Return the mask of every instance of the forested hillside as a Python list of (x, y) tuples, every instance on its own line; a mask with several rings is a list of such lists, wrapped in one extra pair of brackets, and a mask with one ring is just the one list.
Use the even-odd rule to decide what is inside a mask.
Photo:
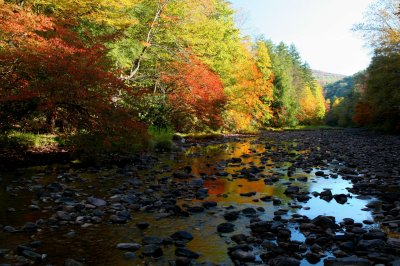
[(347, 76), (340, 74), (336, 74), (322, 71), (318, 70), (312, 70), (313, 75), (319, 83), (323, 86), (325, 86), (339, 81), (345, 78)]
[(215, 131), (242, 132), (254, 131), (269, 126), (279, 127), (322, 123), (325, 113), (325, 102), (321, 87), (316, 81), (309, 66), (305, 64), (294, 46), (288, 46), (283, 43), (276, 45), (265, 39), (261, 38), (254, 42), (244, 38), (234, 23), (235, 12), (227, 0), (178, 1), (168, 0), (100, 1), (80, 0), (73, 5), (67, 0), (29, 0), (25, 1), (7, 1), (1, 4), (0, 15), (0, 120), (0, 129), (4, 133), (23, 130), (29, 132), (54, 133), (81, 145), (85, 143), (101, 143), (111, 149), (144, 146), (148, 127), (159, 130), (166, 129), (181, 132)]

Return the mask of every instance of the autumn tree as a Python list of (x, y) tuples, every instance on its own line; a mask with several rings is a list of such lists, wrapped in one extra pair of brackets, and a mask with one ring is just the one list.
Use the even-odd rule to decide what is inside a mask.
[[(0, 11), (0, 105), (1, 127), (3, 131), (22, 123), (30, 123), (32, 119), (26, 119), (28, 114), (35, 120), (42, 120), (48, 131), (52, 132), (56, 130), (56, 121), (61, 121), (60, 130), (68, 131), (77, 133), (83, 131), (92, 134), (103, 135), (104, 139), (117, 135), (123, 130), (127, 133), (127, 126), (122, 127), (118, 122), (112, 120), (119, 117), (125, 121), (126, 125), (134, 125), (139, 130), (139, 123), (135, 122), (135, 116), (120, 103), (117, 97), (122, 90), (129, 94), (129, 89), (110, 72), (110, 62), (105, 58), (106, 52), (105, 47), (99, 44), (84, 44), (75, 32), (57, 24), (54, 19), (43, 15), (37, 15), (29, 10), (8, 4), (2, 4)], [(131, 135), (138, 131), (131, 127)]]
[(193, 56), (186, 61), (179, 61), (171, 63), (168, 73), (163, 76), (162, 81), (168, 85), (170, 91), (168, 95), (171, 108), (172, 106), (171, 123), (175, 129), (184, 132), (189, 132), (209, 129), (216, 130), (223, 126), (222, 111), (226, 101), (221, 80), (218, 75), (211, 71), (206, 65)]

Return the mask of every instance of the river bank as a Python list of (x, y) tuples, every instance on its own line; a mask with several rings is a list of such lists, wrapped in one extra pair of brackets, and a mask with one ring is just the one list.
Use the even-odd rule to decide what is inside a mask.
[(0, 213), (0, 224), (4, 231), (0, 233), (0, 263), (27, 265), (33, 262), (45, 265), (296, 265), (343, 265), (350, 262), (359, 265), (393, 265), (399, 261), (399, 204), (400, 136), (382, 135), (358, 130), (266, 132), (257, 137), (234, 136), (197, 142), (182, 142), (179, 151), (136, 156), (126, 165), (108, 164), (77, 169), (68, 164), (52, 165), (1, 172)]

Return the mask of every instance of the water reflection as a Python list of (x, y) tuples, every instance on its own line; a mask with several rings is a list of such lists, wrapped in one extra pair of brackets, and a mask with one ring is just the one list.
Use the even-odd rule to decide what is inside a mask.
[[(314, 196), (306, 203), (295, 202), (295, 209), (291, 203), (292, 199), (283, 193), (289, 185), (298, 186), (304, 193), (320, 192), (325, 188), (331, 189), (334, 194), (348, 194), (347, 187), (351, 187), (350, 182), (339, 177), (335, 179), (314, 176), (315, 169), (309, 174), (300, 169), (293, 169), (289, 177), (288, 170), (299, 156), (307, 156), (308, 151), (296, 143), (288, 143), (281, 145), (255, 139), (247, 139), (234, 142), (204, 146), (194, 146), (181, 153), (170, 155), (160, 155), (160, 162), (149, 170), (141, 170), (132, 174), (138, 178), (151, 177), (155, 180), (163, 178), (171, 178), (171, 172), (178, 171), (186, 166), (190, 166), (192, 179), (203, 177), (205, 187), (208, 188), (209, 196), (206, 200), (218, 202), (218, 207), (186, 218), (169, 218), (157, 219), (157, 213), (134, 212), (131, 223), (124, 225), (95, 225), (88, 228), (73, 227), (77, 236), (72, 238), (65, 236), (71, 229), (64, 227), (39, 232), (34, 238), (44, 242), (43, 248), (37, 251), (49, 254), (49, 262), (60, 266), (66, 258), (80, 259), (90, 265), (138, 265), (146, 263), (153, 265), (167, 265), (168, 261), (175, 258), (174, 252), (175, 248), (171, 246), (163, 248), (164, 256), (158, 260), (142, 258), (139, 250), (136, 257), (129, 262), (123, 259), (123, 252), (114, 249), (117, 242), (141, 242), (142, 236), (153, 236), (168, 237), (177, 230), (184, 230), (192, 233), (195, 239), (188, 243), (188, 248), (202, 254), (199, 260), (230, 265), (230, 260), (227, 254), (227, 247), (232, 244), (228, 234), (223, 236), (216, 233), (218, 224), (225, 222), (223, 216), (227, 207), (239, 210), (249, 207), (263, 207), (266, 212), (257, 212), (261, 219), (271, 219), (275, 211), (283, 208), (289, 211), (284, 217), (288, 218), (295, 212), (312, 218), (321, 214), (335, 216), (337, 221), (350, 216), (358, 222), (372, 219), (370, 212), (360, 211), (368, 201), (351, 197), (346, 204), (342, 205), (333, 200), (328, 202)], [(20, 226), (27, 222), (49, 217), (52, 213), (46, 211), (46, 205), (39, 211), (29, 211), (28, 208), (36, 198), (34, 189), (22, 188), (14, 197), (2, 189), (0, 193), (0, 224), (7, 225)], [(125, 181), (127, 177), (118, 175), (118, 169), (113, 167), (94, 173), (68, 169), (70, 173), (80, 175), (78, 181), (65, 182), (66, 187), (74, 189), (83, 194), (107, 197), (110, 189), (117, 187)], [(5, 189), (10, 183), (14, 189), (20, 180), (24, 183), (34, 175), (41, 174), (36, 184), (43, 185), (59, 180), (59, 169), (28, 169), (21, 176), (15, 177), (14, 173), (4, 173), (0, 185)], [(31, 241), (28, 236), (21, 234), (10, 235), (0, 232), (0, 248), (14, 248), (18, 244), (26, 243)], [(250, 233), (248, 228), (249, 218), (241, 215), (235, 223), (235, 233)], [(279, 206), (275, 206), (270, 202), (259, 200), (267, 195), (279, 199), (283, 203)], [(138, 229), (135, 224), (141, 221), (147, 221), (152, 225), (144, 231)], [(241, 170), (258, 168), (251, 181)], [(305, 237), (292, 226), (292, 238), (303, 241)], [(180, 199), (179, 204), (200, 205), (199, 201), (187, 201)], [(273, 177), (279, 177), (278, 181), (270, 183), (265, 181)], [(308, 177), (306, 182), (299, 181), (297, 177)], [(18, 211), (11, 213), (5, 211), (12, 207)], [(191, 181), (177, 179), (178, 183)], [(6, 262), (5, 258), (0, 258), (0, 263)], [(242, 195), (253, 192), (251, 196)]]

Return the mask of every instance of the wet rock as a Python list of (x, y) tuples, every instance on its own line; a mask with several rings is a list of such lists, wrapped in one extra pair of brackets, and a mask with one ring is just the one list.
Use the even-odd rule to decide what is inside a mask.
[[(193, 265), (192, 260), (191, 258), (183, 257), (177, 257), (175, 261), (176, 262), (172, 262), (172, 260), (169, 265), (172, 266), (189, 266)], [(174, 263), (176, 264), (173, 264)]]
[(136, 256), (137, 255), (133, 252), (125, 252), (123, 256), (125, 258), (123, 259), (130, 260), (131, 260), (135, 258)]
[(175, 240), (180, 240), (189, 241), (193, 239), (192, 233), (191, 235), (189, 232), (183, 231), (179, 231), (175, 232), (175, 233), (171, 235), (171, 238)]
[(196, 259), (200, 256), (199, 254), (190, 250), (186, 248), (178, 247), (180, 248), (176, 248), (175, 253), (176, 256), (180, 257), (184, 257)]
[(141, 245), (136, 243), (120, 243), (118, 244), (117, 244), (116, 248), (120, 250), (123, 250), (136, 251), (141, 248)]
[(200, 206), (192, 206), (194, 207), (190, 207), (189, 206), (188, 211), (194, 213), (199, 213), (204, 212), (204, 207)]
[(270, 232), (272, 227), (273, 223), (269, 221), (262, 221), (258, 222), (252, 223), (250, 225), (250, 228), (252, 232), (258, 234), (256, 233), (261, 233)]
[(324, 190), (319, 194), (320, 198), (324, 200), (329, 202), (330, 201), (334, 198), (333, 197), (331, 190), (325, 189), (327, 190)]
[(34, 223), (30, 222), (27, 222), (22, 228), (23, 231), (28, 233), (32, 233), (37, 231), (38, 230), (38, 226)]
[(270, 265), (273, 266), (298, 266), (300, 265), (300, 261), (294, 258), (285, 256), (286, 257), (280, 256), (270, 261)]
[(394, 238), (388, 238), (387, 243), (390, 247), (399, 248), (400, 248), (400, 239)]
[(64, 261), (64, 266), (83, 266), (84, 264), (73, 259), (68, 259)]
[(353, 225), (354, 223), (354, 219), (350, 218), (344, 218), (342, 223), (345, 225)]
[(372, 201), (367, 204), (366, 205), (367, 208), (376, 208), (380, 206), (381, 206), (382, 202), (380, 201)]
[(3, 257), (11, 251), (8, 249), (0, 249), (0, 258)]
[(316, 171), (315, 174), (317, 176), (325, 176), (325, 173), (322, 171)]
[(229, 233), (234, 231), (234, 226), (235, 228), (234, 224), (230, 223), (223, 223), (218, 225), (217, 230), (220, 233)]
[(57, 219), (64, 221), (71, 221), (72, 219), (71, 215), (68, 213), (64, 211), (57, 211), (56, 214)]
[(241, 250), (242, 249), (238, 249), (230, 253), (230, 255), (233, 260), (237, 260), (241, 262), (252, 262), (256, 260), (255, 255), (250, 252)]
[(243, 209), (242, 212), (244, 215), (249, 216), (254, 215), (258, 212), (253, 208), (250, 207)]
[(224, 218), (228, 221), (233, 221), (238, 219), (240, 212), (238, 211), (230, 211), (232, 212), (228, 212), (224, 214)]
[(377, 239), (386, 240), (387, 236), (388, 235), (384, 232), (380, 231), (370, 231), (368, 232), (363, 235), (363, 239), (368, 240)]
[(243, 234), (239, 234), (231, 236), (231, 240), (238, 244), (243, 242), (244, 243), (246, 242), (247, 238), (247, 236)]
[(304, 176), (305, 177), (298, 177), (297, 180), (301, 182), (307, 182), (308, 181), (308, 177)]
[(335, 218), (331, 216), (329, 216), (319, 215), (310, 222), (317, 226), (325, 230), (326, 229), (331, 229), (335, 230)]
[(136, 222), (136, 226), (140, 229), (143, 230), (148, 228), (150, 225), (149, 223), (145, 222), (138, 222), (137, 224)]
[(144, 256), (158, 258), (162, 256), (163, 256), (163, 252), (160, 246), (158, 245), (153, 244), (143, 245), (143, 251), (142, 253)]
[(297, 194), (300, 190), (301, 189), (297, 186), (289, 186), (284, 192), (284, 194)]
[(309, 263), (314, 264), (318, 263), (321, 259), (321, 256), (319, 254), (312, 252), (307, 252), (305, 256), (305, 257)]
[(203, 202), (202, 205), (204, 208), (209, 209), (217, 206), (217, 202), (207, 201), (205, 202)]
[(376, 239), (368, 240), (363, 239), (359, 241), (357, 245), (357, 248), (361, 250), (369, 250), (385, 246), (386, 244), (383, 240), (379, 239)]
[(336, 200), (337, 203), (341, 204), (345, 204), (347, 201), (347, 195), (343, 194), (337, 194), (332, 197)]
[(163, 238), (154, 236), (147, 236), (142, 239), (142, 241), (143, 245), (147, 245), (151, 244), (156, 245), (160, 245), (158, 246), (162, 245), (162, 244), (164, 240)]
[(368, 259), (361, 258), (354, 256), (350, 257), (338, 258), (328, 258), (324, 260), (324, 266), (370, 266), (371, 264)]
[(129, 212), (127, 211), (120, 211), (115, 214), (117, 215), (114, 215), (110, 216), (110, 222), (116, 224), (124, 224), (128, 222), (131, 218), (131, 216)]
[(44, 261), (47, 257), (47, 255), (45, 254), (40, 254), (28, 249), (22, 251), (22, 255), (27, 258), (35, 261), (36, 262), (40, 262)]
[(264, 196), (259, 199), (264, 202), (268, 202), (272, 201), (272, 197), (270, 196)]
[(99, 198), (91, 197), (89, 197), (87, 200), (88, 203), (97, 207), (101, 207), (106, 205), (108, 203), (104, 200)]
[(4, 226), (3, 229), (4, 232), (8, 233), (12, 233), (17, 231), (14, 227), (10, 226)]
[(245, 193), (241, 193), (240, 196), (245, 197), (251, 197), (256, 195), (258, 193), (254, 192), (249, 192)]
[(29, 206), (28, 209), (32, 211), (35, 211), (40, 210), (40, 207), (36, 205), (33, 204)]
[(283, 240), (290, 240), (291, 236), (291, 231), (289, 229), (283, 228), (284, 229), (279, 229), (277, 233), (277, 235), (278, 239)]

